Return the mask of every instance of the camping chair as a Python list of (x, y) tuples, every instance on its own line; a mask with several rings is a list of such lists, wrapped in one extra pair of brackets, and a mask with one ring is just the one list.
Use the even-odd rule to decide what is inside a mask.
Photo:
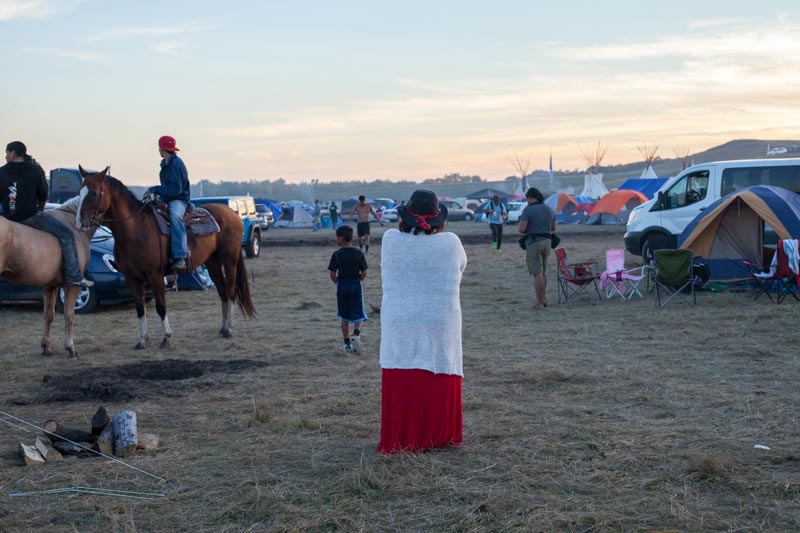
[[(693, 266), (693, 252), (688, 249), (681, 249), (671, 250), (663, 249), (654, 251), (654, 258), (655, 266), (648, 267), (653, 273), (652, 278), (655, 284), (656, 300), (656, 305), (660, 309), (666, 306), (674, 299), (690, 306), (696, 305), (695, 283), (696, 279)], [(662, 292), (666, 298), (662, 300)]]
[(630, 300), (635, 294), (642, 298), (644, 297), (638, 288), (640, 281), (645, 278), (645, 266), (629, 269), (625, 269), (624, 263), (625, 257), (625, 251), (620, 248), (614, 248), (606, 251), (606, 270), (600, 274), (600, 286), (608, 300), (616, 295), (620, 296), (623, 300)]
[[(798, 243), (796, 239), (790, 240), (779, 240), (768, 271), (753, 264), (748, 261), (744, 261), (751, 279), (755, 282), (756, 286), (754, 300), (758, 299), (763, 293), (772, 301), (779, 304), (791, 295), (795, 300), (799, 301), (797, 294), (797, 285), (800, 277), (797, 272), (793, 271), (790, 262), (790, 255), (796, 262)], [(795, 278), (795, 284), (790, 281)]]
[[(557, 272), (558, 288), (558, 303), (566, 303), (578, 297), (592, 304), (601, 298), (597, 282), (601, 274), (593, 272), (593, 265), (597, 265), (597, 261), (592, 261), (567, 264), (566, 254), (566, 250), (562, 248), (558, 248), (555, 252), (558, 264)], [(591, 289), (584, 295), (584, 291), (592, 285), (597, 297), (591, 294)]]

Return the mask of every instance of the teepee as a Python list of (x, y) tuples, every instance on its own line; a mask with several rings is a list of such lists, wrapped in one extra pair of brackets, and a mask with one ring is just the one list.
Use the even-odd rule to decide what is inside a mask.
[(644, 160), (646, 165), (639, 179), (657, 179), (658, 177), (653, 168), (652, 164), (655, 159), (658, 149), (657, 145), (643, 144), (637, 147)]
[(690, 148), (684, 148), (680, 149), (676, 148), (673, 148), (673, 151), (677, 160), (681, 161), (682, 169), (680, 170), (684, 170), (690, 166), (691, 166), (690, 153)]
[(515, 171), (519, 173), (520, 177), (520, 180), (515, 182), (514, 191), (516, 193), (524, 195), (528, 188), (529, 187), (527, 178), (531, 163), (531, 156), (529, 153), (527, 160), (521, 159), (519, 155), (515, 155), (515, 159), (509, 158), (509, 160), (514, 167)]
[(583, 159), (587, 165), (587, 173), (585, 176), (584, 188), (580, 195), (592, 199), (598, 199), (609, 192), (603, 181), (603, 174), (599, 172), (600, 166), (608, 150), (608, 146), (599, 141), (596, 148), (588, 147), (579, 147), (580, 152)]

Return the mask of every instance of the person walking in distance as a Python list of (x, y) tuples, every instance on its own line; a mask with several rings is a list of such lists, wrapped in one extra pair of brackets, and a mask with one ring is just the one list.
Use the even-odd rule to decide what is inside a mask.
[(366, 202), (366, 196), (360, 195), (358, 201), (352, 209), (349, 215), (349, 219), (353, 220), (353, 214), (357, 213), (357, 232), (359, 239), (359, 248), (366, 248), (365, 253), (369, 253), (370, 237), (370, 226), (369, 217), (371, 213), (383, 228), (383, 223), (377, 215), (372, 206)]
[(507, 208), (500, 200), (499, 195), (494, 195), (492, 199), (487, 206), (484, 211), (488, 219), (492, 235), (492, 248), (496, 250), (500, 250), (502, 244), (503, 230), (503, 224), (508, 217)]
[(338, 225), (339, 215), (338, 208), (335, 201), (331, 201), (329, 208), (329, 215), (331, 220), (332, 228), (335, 232)]
[(530, 274), (533, 278), (536, 298), (535, 307), (540, 310), (547, 306), (546, 297), (546, 289), (547, 283), (545, 274), (547, 259), (550, 254), (551, 246), (550, 234), (556, 230), (555, 211), (545, 204), (543, 195), (538, 189), (531, 187), (526, 192), (527, 205), (520, 216), (518, 231), (526, 236), (526, 263)]
[(319, 199), (315, 199), (314, 206), (312, 214), (312, 223), (313, 227), (312, 231), (317, 232), (322, 231), (321, 218), (321, 213), (322, 207), (320, 203)]
[[(359, 354), (363, 353), (363, 346), (361, 340), (361, 325), (367, 318), (364, 307), (362, 283), (367, 273), (367, 263), (363, 252), (352, 247), (353, 229), (348, 224), (336, 229), (336, 243), (341, 247), (332, 254), (328, 268), (331, 280), (337, 285), (337, 315), (341, 320), (341, 328), (343, 336), (343, 347), (345, 351)], [(354, 323), (353, 336), (349, 332), (349, 326), (350, 322)]]
[(146, 198), (155, 194), (168, 204), (171, 233), (171, 248), (172, 262), (171, 269), (175, 271), (182, 271), (187, 269), (186, 261), (188, 253), (186, 228), (182, 218), (190, 200), (190, 186), (187, 169), (183, 161), (176, 153), (179, 149), (176, 145), (176, 140), (170, 136), (162, 136), (158, 141), (159, 153), (162, 157), (159, 176), (161, 185), (151, 187), (143, 194)]
[(94, 281), (84, 279), (80, 267), (77, 247), (72, 230), (55, 218), (43, 214), (48, 196), (48, 187), (43, 168), (28, 154), (26, 145), (18, 140), (7, 144), (5, 158), (7, 163), (0, 170), (0, 203), (3, 209), (3, 214), (8, 220), (20, 223), (51, 234), (57, 238), (61, 247), (63, 258), (66, 284), (82, 287), (94, 286)]

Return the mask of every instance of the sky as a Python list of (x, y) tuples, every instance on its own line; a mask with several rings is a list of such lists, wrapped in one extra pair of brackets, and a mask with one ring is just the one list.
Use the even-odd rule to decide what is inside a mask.
[(672, 158), (676, 151), (696, 153), (733, 139), (797, 139), (800, 135), (800, 4), (795, 0), (752, 1), (586, 2), (436, 0), (395, 2), (344, 0), (242, 1), (0, 0), (0, 49), (3, 57), (0, 130), (3, 143), (21, 139), (45, 169), (78, 166), (100, 169), (110, 164), (112, 174), (131, 186), (158, 182), (158, 136), (174, 135), (192, 181), (284, 179), (290, 182), (389, 179), (421, 180), (456, 173), (497, 180), (516, 173), (512, 158), (531, 159), (531, 169), (546, 169), (551, 152), (555, 169), (585, 169), (580, 150), (602, 142), (609, 146), (606, 165), (641, 160), (637, 145), (658, 145), (660, 157)]

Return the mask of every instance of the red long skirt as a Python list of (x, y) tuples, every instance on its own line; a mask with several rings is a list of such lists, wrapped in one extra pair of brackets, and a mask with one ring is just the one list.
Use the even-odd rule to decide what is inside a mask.
[(411, 369), (382, 369), (382, 380), (381, 434), (378, 449), (379, 453), (395, 453), (403, 451), (416, 452), (432, 448), (454, 445), (459, 445), (462, 441), (462, 377), (457, 375), (435, 374), (427, 370)]

